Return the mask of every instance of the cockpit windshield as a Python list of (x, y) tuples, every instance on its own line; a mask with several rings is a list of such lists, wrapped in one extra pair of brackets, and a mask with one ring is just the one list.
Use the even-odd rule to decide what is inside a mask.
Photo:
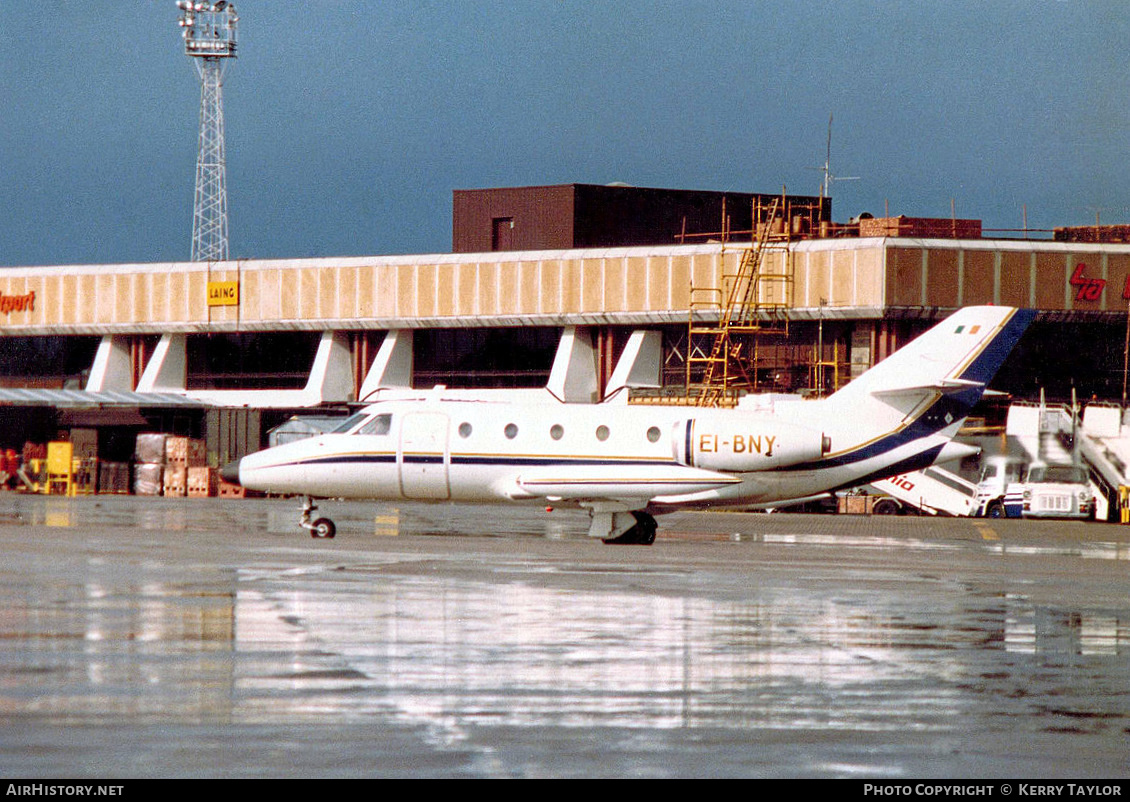
[(357, 434), (364, 435), (388, 435), (391, 429), (391, 414), (378, 414), (365, 423), (357, 432)]
[(351, 433), (359, 435), (387, 435), (391, 430), (391, 414), (387, 413), (373, 415), (363, 412), (351, 416), (334, 429), (332, 433), (344, 434)]
[(347, 418), (338, 426), (332, 430), (332, 433), (344, 434), (350, 431), (357, 426), (368, 417), (368, 413), (357, 413)]

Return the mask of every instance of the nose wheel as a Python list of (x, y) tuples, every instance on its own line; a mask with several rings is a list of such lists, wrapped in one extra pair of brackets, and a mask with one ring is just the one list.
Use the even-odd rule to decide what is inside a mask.
[(310, 532), (311, 537), (317, 539), (333, 539), (336, 534), (336, 526), (331, 519), (324, 517), (314, 519), (312, 515), (318, 508), (310, 497), (305, 497), (299, 523), (300, 526)]

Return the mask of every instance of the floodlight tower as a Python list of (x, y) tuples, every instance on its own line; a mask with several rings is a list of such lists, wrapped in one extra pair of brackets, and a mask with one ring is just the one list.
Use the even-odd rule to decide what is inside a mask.
[(178, 24), (183, 30), (186, 54), (193, 58), (202, 83), (198, 156), (196, 174), (191, 261), (221, 261), (229, 258), (222, 92), (222, 81), (227, 61), (236, 56), (237, 16), (233, 5), (225, 0), (214, 2), (197, 2), (193, 0), (178, 0), (177, 7), (182, 12)]

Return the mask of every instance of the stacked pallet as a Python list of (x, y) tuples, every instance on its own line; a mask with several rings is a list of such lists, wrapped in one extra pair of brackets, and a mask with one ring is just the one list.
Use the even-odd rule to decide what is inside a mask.
[(208, 466), (189, 466), (187, 473), (187, 496), (192, 497), (211, 497), (217, 494), (216, 471)]
[(154, 496), (161, 495), (164, 488), (164, 478), (166, 455), (166, 442), (169, 436), (161, 433), (142, 433), (137, 436), (134, 456), (135, 462), (133, 484), (133, 494)]
[(129, 462), (98, 462), (98, 494), (128, 494), (130, 489), (129, 474)]
[(240, 485), (228, 483), (221, 480), (218, 486), (218, 495), (222, 498), (242, 498), (246, 497), (246, 490)]
[(187, 467), (176, 465), (166, 465), (163, 480), (163, 495), (170, 497), (185, 497), (187, 494)]
[(182, 465), (195, 467), (202, 466), (207, 464), (205, 444), (204, 440), (178, 436), (168, 436), (166, 442), (166, 462), (170, 465)]
[[(182, 497), (191, 495), (195, 497), (211, 495), (211, 470), (207, 466), (205, 441), (184, 437), (171, 436), (166, 441), (166, 467), (164, 481), (164, 495), (169, 496)], [(189, 492), (190, 486), (194, 492)]]
[(133, 492), (139, 495), (163, 495), (173, 497), (202, 497), (215, 495), (216, 489), (215, 471), (207, 466), (206, 441), (187, 437), (153, 433), (139, 434), (136, 441)]

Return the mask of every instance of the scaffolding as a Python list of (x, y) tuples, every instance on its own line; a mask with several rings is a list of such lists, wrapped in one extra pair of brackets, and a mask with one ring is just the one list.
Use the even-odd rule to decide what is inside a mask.
[[(686, 404), (698, 406), (734, 406), (743, 393), (779, 387), (779, 349), (774, 344), (788, 337), (793, 280), (792, 240), (808, 233), (820, 208), (805, 204), (794, 208), (784, 193), (767, 205), (755, 200), (752, 215), (753, 226), (749, 243), (732, 247), (724, 227), (722, 242), (722, 286), (690, 287), (686, 363)], [(736, 250), (737, 270), (727, 273), (726, 265), (736, 260), (728, 257)]]
[(808, 392), (815, 396), (822, 396), (827, 392), (835, 392), (851, 380), (851, 366), (849, 355), (838, 339), (828, 343), (821, 337), (811, 348), (811, 357), (808, 363)]

